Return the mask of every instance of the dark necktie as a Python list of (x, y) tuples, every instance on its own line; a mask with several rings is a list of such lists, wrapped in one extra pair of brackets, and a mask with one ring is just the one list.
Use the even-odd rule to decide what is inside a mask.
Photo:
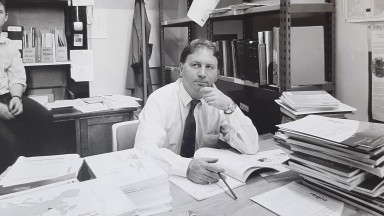
[(200, 101), (198, 100), (192, 100), (190, 103), (190, 109), (187, 118), (186, 118), (182, 141), (180, 154), (182, 157), (186, 157), (190, 158), (193, 157), (195, 150), (195, 144), (196, 124), (195, 119), (193, 114), (196, 106)]

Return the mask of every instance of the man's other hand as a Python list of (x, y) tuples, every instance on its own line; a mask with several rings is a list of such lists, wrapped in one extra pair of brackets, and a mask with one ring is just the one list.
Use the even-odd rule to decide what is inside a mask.
[(9, 110), (8, 106), (4, 104), (0, 103), (0, 119), (2, 119), (9, 120), (14, 118), (14, 117), (10, 111)]
[(188, 167), (187, 174), (187, 178), (192, 181), (199, 184), (209, 184), (218, 182), (220, 178), (218, 174), (218, 172), (223, 173), (225, 170), (222, 168), (220, 168), (214, 164), (218, 161), (218, 159), (212, 158), (200, 158), (198, 159), (193, 159), (190, 163)]
[(23, 111), (23, 106), (20, 98), (16, 97), (14, 97), (10, 100), (9, 105), (9, 109), (12, 115), (15, 116), (20, 115)]

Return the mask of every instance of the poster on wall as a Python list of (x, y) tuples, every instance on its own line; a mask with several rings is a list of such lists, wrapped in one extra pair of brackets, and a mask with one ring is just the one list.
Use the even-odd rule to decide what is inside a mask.
[(344, 14), (344, 18), (346, 22), (363, 22), (380, 21), (384, 21), (384, 1), (382, 0), (344, 0), (343, 2)]
[(368, 25), (369, 59), (369, 107), (369, 120), (372, 121), (384, 122), (384, 23), (376, 23)]

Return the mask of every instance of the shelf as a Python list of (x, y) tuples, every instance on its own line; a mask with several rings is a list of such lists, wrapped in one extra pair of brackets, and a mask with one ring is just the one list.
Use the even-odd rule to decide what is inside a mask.
[[(229, 10), (225, 12), (220, 13), (216, 13), (210, 14), (210, 19), (214, 20), (219, 18), (222, 19), (229, 18), (233, 19), (233, 17), (247, 15), (254, 15), (259, 13), (274, 12), (278, 13), (280, 10), (280, 5), (269, 5), (271, 6), (266, 6), (254, 7), (243, 10)], [(321, 3), (317, 4), (291, 4), (289, 11), (291, 13), (314, 13), (335, 12), (335, 5), (332, 3)], [(186, 17), (180, 19), (164, 21), (160, 24), (164, 27), (185, 27), (193, 22), (190, 18)]]
[(260, 84), (256, 83), (246, 80), (242, 80), (237, 78), (221, 76), (219, 74), (218, 79), (221, 80), (234, 83), (247, 86), (255, 87), (259, 87), (259, 85)]
[(69, 65), (72, 63), (69, 61), (65, 61), (67, 62), (57, 62), (41, 63), (42, 62), (36, 63), (24, 63), (25, 68), (26, 67), (41, 66), (59, 65)]
[(182, 27), (189, 24), (193, 22), (190, 18), (187, 17), (183, 18), (174, 20), (164, 21), (161, 23), (162, 26), (167, 27)]

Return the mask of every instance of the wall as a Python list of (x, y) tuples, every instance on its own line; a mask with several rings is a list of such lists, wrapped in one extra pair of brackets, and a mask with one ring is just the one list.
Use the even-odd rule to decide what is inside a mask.
[(342, 1), (338, 0), (336, 3), (336, 97), (344, 103), (345, 103), (356, 108), (357, 112), (353, 115), (349, 115), (347, 118), (366, 121), (368, 120), (368, 53), (367, 30), (366, 24), (352, 23), (348, 23), (344, 22), (343, 15)]
[[(91, 96), (103, 94), (128, 94), (128, 92), (125, 88), (126, 74), (128, 66), (128, 53), (130, 46), (133, 14), (134, 12), (134, 0), (95, 0), (94, 12), (101, 12), (106, 20), (107, 38), (89, 38), (89, 49), (93, 50), (94, 60), (94, 81), (90, 81), (90, 94)], [(148, 18), (152, 26), (150, 38), (150, 42), (155, 44), (154, 45), (152, 57), (150, 60), (150, 67), (159, 66), (159, 51), (158, 44), (159, 33), (158, 4), (158, 0), (145, 0)], [(92, 19), (92, 13), (87, 13)], [(94, 23), (95, 25), (99, 23)]]

